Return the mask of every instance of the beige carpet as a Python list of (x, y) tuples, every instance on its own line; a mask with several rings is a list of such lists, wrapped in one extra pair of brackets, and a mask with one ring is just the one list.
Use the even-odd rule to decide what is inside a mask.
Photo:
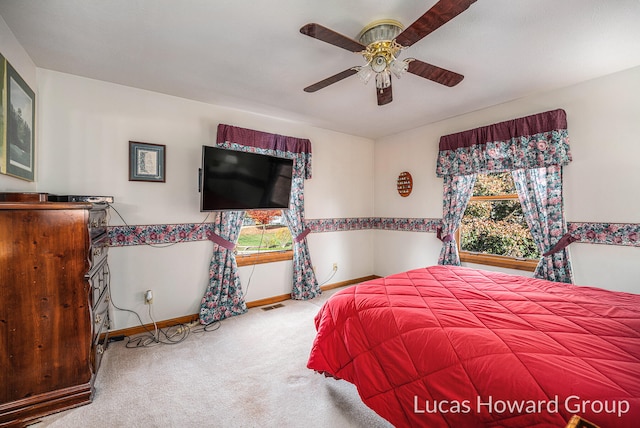
[(164, 345), (147, 348), (127, 349), (124, 342), (112, 342), (104, 357), (95, 383), (96, 393), (92, 404), (47, 417), (33, 427), (67, 428), (92, 426), (117, 427), (384, 427), (391, 426), (362, 403), (354, 386), (346, 382), (323, 377), (306, 368), (306, 363), (315, 333), (313, 318), (331, 292), (326, 292), (312, 301), (285, 301), (282, 307), (266, 311), (256, 307), (243, 315), (224, 320), (216, 331), (190, 334), (185, 341), (175, 345)]

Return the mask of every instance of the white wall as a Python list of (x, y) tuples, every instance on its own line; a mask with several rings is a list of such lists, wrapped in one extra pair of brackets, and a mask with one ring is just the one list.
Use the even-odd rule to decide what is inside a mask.
[[(0, 18), (0, 53), (14, 68), (28, 85), (35, 91), (36, 89), (36, 68), (33, 62), (19, 43), (1, 16)], [(36, 186), (35, 182), (31, 182), (0, 174), (0, 191), (9, 191), (32, 192), (36, 190)], [(36, 128), (36, 149), (38, 145), (38, 131)], [(36, 106), (36, 115), (38, 114)], [(36, 156), (36, 164), (38, 160)]]
[[(376, 142), (374, 168), (376, 172), (375, 183), (375, 213), (376, 217), (425, 218), (438, 219), (442, 217), (442, 180), (435, 177), (435, 161), (437, 153), (437, 142), (441, 134), (441, 129), (437, 126), (411, 130)], [(382, 276), (407, 270), (436, 264), (440, 249), (440, 242), (434, 233), (379, 230), (375, 235), (375, 274)], [(413, 180), (413, 191), (408, 197), (403, 197), (398, 194), (396, 184), (398, 176), (402, 171), (409, 171)]]
[[(197, 170), (200, 164), (201, 146), (215, 143), (217, 124), (222, 123), (311, 140), (313, 152), (313, 178), (305, 182), (305, 205), (307, 218), (373, 216), (373, 141), (273, 118), (46, 70), (37, 69), (40, 138), (38, 190), (52, 193), (104, 195), (115, 196), (114, 206), (129, 224), (198, 223), (205, 219), (206, 213), (200, 213), (197, 186)], [(196, 313), (207, 283), (208, 268), (212, 247), (211, 242), (180, 243), (168, 248), (153, 248), (145, 246), (111, 248), (109, 254), (113, 300), (116, 305), (141, 312), (144, 321), (149, 322), (142, 296), (146, 288), (154, 291), (154, 318), (160, 320)], [(332, 282), (366, 276), (373, 272), (372, 231), (335, 232), (330, 239), (312, 233), (308, 238), (312, 259), (320, 281), (330, 273), (333, 262), (339, 262), (339, 270)], [(240, 276), (244, 286), (250, 281), (246, 299), (250, 301), (291, 293), (292, 262), (280, 262), (240, 268)], [(166, 183), (128, 182), (128, 144), (130, 140), (166, 145)], [(114, 328), (119, 329), (138, 324), (135, 316), (116, 311)], [(123, 224), (116, 214), (111, 213), (111, 225)]]
[[(534, 95), (385, 138), (376, 142), (375, 157), (375, 216), (392, 216), (442, 218), (442, 180), (435, 176), (436, 155), (440, 136), (502, 121), (559, 108), (566, 110), (573, 162), (565, 168), (564, 184), (566, 217), (569, 222), (609, 222), (640, 223), (640, 199), (636, 195), (640, 185), (640, 145), (637, 140), (640, 133), (640, 67), (562, 89)], [(640, 293), (640, 248), (575, 243), (570, 246), (576, 283), (624, 291)], [(386, 275), (393, 272), (437, 263), (440, 245), (434, 234), (378, 231), (376, 235), (375, 265), (377, 274)], [(404, 170), (410, 171), (414, 179), (414, 190), (411, 196), (402, 200), (395, 191), (394, 184), (398, 174)], [(407, 254), (407, 260), (389, 263), (389, 254), (402, 253)], [(419, 256), (409, 253), (418, 243), (424, 243)]]
[[(317, 149), (313, 138), (313, 179), (305, 183), (305, 203), (306, 217), (312, 219), (348, 218), (353, 217), (373, 217), (374, 199), (374, 146), (371, 140), (332, 134), (336, 137), (323, 138), (321, 147)], [(314, 233), (307, 235), (313, 264), (316, 268), (316, 275), (319, 283), (334, 283), (370, 275), (374, 272), (373, 263), (373, 230), (357, 230), (353, 231)], [(331, 277), (333, 263), (338, 263), (338, 271)]]

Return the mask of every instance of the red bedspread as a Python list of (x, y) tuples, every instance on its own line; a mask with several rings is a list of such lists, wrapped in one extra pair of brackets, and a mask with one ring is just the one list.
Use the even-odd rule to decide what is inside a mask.
[(563, 427), (574, 413), (603, 427), (637, 426), (640, 419), (640, 295), (615, 292), (460, 267), (433, 266), (369, 281), (337, 292), (322, 307), (315, 319), (317, 332), (308, 363), (309, 368), (355, 384), (364, 403), (396, 426), (461, 427), (492, 426), (524, 427), (539, 426)]

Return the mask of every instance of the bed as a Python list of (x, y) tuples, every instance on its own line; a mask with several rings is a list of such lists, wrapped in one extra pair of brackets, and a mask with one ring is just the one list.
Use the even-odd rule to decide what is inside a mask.
[(364, 403), (395, 426), (462, 427), (489, 426), (512, 427), (550, 426), (564, 427), (575, 414), (602, 427), (636, 426), (640, 416), (640, 295), (572, 285), (456, 266), (431, 266), (372, 280), (341, 290), (328, 299), (314, 318), (317, 332), (307, 365), (317, 372), (353, 383)]

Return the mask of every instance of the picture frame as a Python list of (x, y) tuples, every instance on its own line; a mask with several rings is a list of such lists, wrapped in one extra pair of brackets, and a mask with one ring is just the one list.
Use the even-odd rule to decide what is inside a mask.
[(6, 61), (3, 55), (0, 53), (0, 174), (6, 174), (6, 135), (5, 131), (6, 115), (6, 107), (5, 109), (6, 99)]
[(8, 61), (4, 60), (5, 85), (4, 89), (6, 96), (3, 110), (6, 115), (3, 119), (4, 133), (4, 142), (3, 146), (5, 173), (12, 176), (29, 181), (34, 181), (35, 177), (35, 100), (35, 93), (26, 83)]
[(143, 142), (129, 141), (129, 181), (165, 182), (166, 149), (165, 145), (146, 143)]

